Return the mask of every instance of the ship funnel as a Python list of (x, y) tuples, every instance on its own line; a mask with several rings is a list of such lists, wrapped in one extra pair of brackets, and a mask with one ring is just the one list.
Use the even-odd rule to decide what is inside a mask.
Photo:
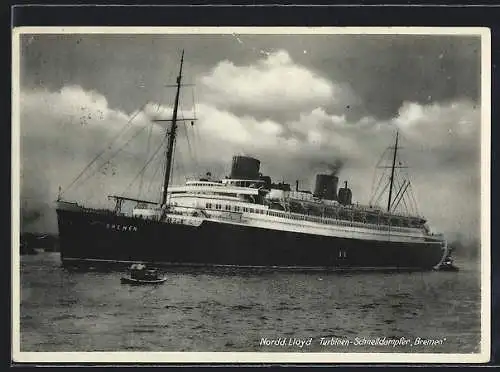
[(245, 156), (234, 156), (232, 162), (232, 166), (231, 171), (230, 178), (234, 179), (251, 180), (260, 180), (259, 168), (260, 170), (260, 161), (254, 158)]
[(315, 187), (314, 196), (322, 199), (331, 200), (337, 200), (337, 195), (338, 177), (334, 175), (328, 174), (318, 174), (316, 177), (316, 182)]
[(342, 204), (344, 205), (348, 205), (352, 204), (352, 192), (347, 186), (347, 181), (345, 181), (345, 185), (344, 188), (339, 189), (338, 197), (338, 201)]

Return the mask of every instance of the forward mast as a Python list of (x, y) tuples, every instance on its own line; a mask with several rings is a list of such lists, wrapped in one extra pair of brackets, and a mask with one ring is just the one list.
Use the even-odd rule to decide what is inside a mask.
[(180, 91), (182, 76), (182, 72), (184, 56), (184, 49), (182, 52), (180, 65), (179, 74), (176, 81), (176, 85), (177, 89), (174, 103), (173, 114), (171, 121), (172, 121), (170, 132), (167, 132), (168, 137), (168, 143), (166, 153), (166, 159), (164, 179), (163, 188), (162, 198), (160, 203), (162, 207), (166, 205), (167, 200), (168, 186), (170, 181), (170, 177), (172, 166), (174, 148), (177, 128), (177, 117), (179, 102)]

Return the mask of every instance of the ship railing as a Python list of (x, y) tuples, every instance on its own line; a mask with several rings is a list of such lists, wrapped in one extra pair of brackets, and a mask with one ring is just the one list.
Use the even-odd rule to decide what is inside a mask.
[(222, 213), (216, 216), (214, 216), (218, 219), (224, 220), (237, 222), (241, 222), (243, 213), (241, 212), (235, 212), (227, 211), (223, 211)]
[[(319, 199), (312, 196), (309, 198), (304, 198), (290, 197), (286, 200), (296, 203), (304, 203), (318, 207), (323, 207), (332, 208), (338, 210), (346, 210), (350, 212), (355, 212), (359, 211), (362, 212), (366, 212), (378, 214), (385, 216), (391, 216), (399, 218), (423, 218), (423, 216), (415, 215), (408, 213), (403, 212), (393, 213), (388, 213), (381, 208), (377, 206), (373, 206), (360, 204), (357, 203), (353, 204), (343, 205), (335, 201), (335, 204), (330, 204), (331, 201), (325, 202), (325, 200)], [(273, 198), (273, 200), (279, 200), (279, 198)]]
[(106, 214), (114, 214), (116, 213), (112, 210), (107, 208), (98, 208), (84, 207), (80, 207), (80, 211), (93, 213)]
[(417, 227), (402, 227), (391, 225), (386, 225), (367, 223), (362, 222), (317, 216), (312, 216), (293, 213), (274, 210), (270, 210), (265, 214), (272, 216), (296, 220), (301, 220), (309, 222), (326, 224), (331, 225), (367, 228), (384, 231), (407, 232), (415, 232), (415, 229), (420, 229)]
[[(265, 215), (295, 220), (301, 220), (309, 222), (348, 227), (357, 227), (374, 229), (382, 231), (409, 232), (413, 232), (419, 227), (402, 227), (390, 225), (373, 224), (341, 219), (316, 216), (311, 216), (275, 210), (266, 210), (268, 211), (263, 211)], [(243, 213), (230, 211), (224, 211), (226, 215), (210, 216), (226, 220), (237, 221), (241, 220)], [(88, 208), (82, 207), (81, 211), (106, 214), (115, 214), (114, 210), (108, 209)], [(155, 215), (145, 216), (147, 215), (134, 215), (131, 217), (143, 220), (157, 220), (160, 218)], [(181, 215), (186, 215), (187, 212), (173, 210), (169, 210), (168, 214)], [(183, 206), (182, 208), (187, 210), (200, 211), (200, 208)], [(432, 237), (439, 238), (443, 235), (441, 234), (431, 234)]]
[(391, 216), (401, 218), (423, 218), (423, 216), (417, 215), (413, 215), (407, 212), (403, 212), (399, 211), (396, 213), (389, 213), (381, 208), (376, 206), (363, 205), (357, 204), (352, 204), (350, 208), (348, 209), (351, 211), (358, 211), (369, 212), (378, 214), (386, 216)]
[[(409, 227), (389, 225), (385, 225), (367, 222), (360, 222), (347, 219), (337, 218), (332, 218), (321, 216), (312, 216), (272, 209), (268, 210), (248, 208), (242, 208), (244, 214), (249, 212), (249, 216), (259, 214), (278, 217), (293, 220), (299, 220), (328, 225), (344, 226), (364, 228), (368, 228), (373, 230), (411, 233), (415, 233), (417, 231), (422, 231), (421, 226)], [(228, 209), (215, 208), (216, 211), (221, 211), (223, 210), (228, 212), (237, 213), (237, 211), (227, 210)], [(212, 208), (206, 207), (210, 210)], [(217, 219), (217, 216), (213, 217)]]

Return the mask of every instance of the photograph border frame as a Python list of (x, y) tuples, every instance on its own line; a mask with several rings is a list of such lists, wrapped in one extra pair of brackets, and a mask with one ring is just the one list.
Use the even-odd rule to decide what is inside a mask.
[[(481, 32), (482, 38), (481, 62), (482, 76), (485, 70), (489, 72), (485, 82), (484, 77), (481, 86), (482, 136), (481, 157), (482, 168), (486, 167), (485, 171), (486, 179), (482, 179), (481, 185), (482, 201), (481, 215), (482, 243), (491, 246), (490, 236), (491, 232), (490, 228), (491, 214), (490, 184), (491, 178), (491, 139), (491, 69), (492, 65), (491, 54), (491, 36), (489, 27), (477, 27), (476, 29)], [(109, 361), (103, 361), (107, 363), (207, 363), (278, 363), (280, 364), (289, 363), (311, 364), (322, 363), (334, 364), (341, 363), (353, 363), (354, 360), (340, 358), (336, 360), (332, 360), (324, 357), (332, 353), (260, 353), (254, 353), (260, 356), (264, 354), (272, 354), (272, 359), (264, 358), (252, 361), (247, 360), (245, 361), (238, 356), (231, 358), (227, 356), (220, 358), (205, 354), (216, 354), (220, 355), (226, 353), (200, 353), (203, 360), (167, 359), (161, 358), (150, 360), (139, 361), (135, 358), (130, 358), (124, 355), (115, 360)], [(12, 170), (12, 213), (11, 217), (14, 224), (11, 237), (13, 248), (19, 243), (19, 235), (15, 229), (16, 221), (19, 221), (19, 205), (14, 198), (19, 196), (19, 180), (14, 176), (18, 175), (19, 165), (19, 132), (18, 123), (16, 123), (16, 115), (19, 111), (19, 88), (15, 86), (19, 81), (19, 65), (16, 56), (19, 57), (19, 51), (16, 47), (15, 39), (13, 39), (12, 50), (12, 87), (13, 89), (12, 102), (14, 125), (12, 127), (12, 146), (13, 144)], [(460, 360), (446, 357), (454, 354), (437, 353), (435, 360), (433, 354), (425, 353), (421, 355), (428, 360), (414, 360), (408, 355), (415, 355), (415, 353), (407, 353), (401, 354), (401, 359), (394, 358), (395, 353), (368, 353), (369, 355), (378, 354), (384, 354), (389, 355), (393, 358), (388, 358), (384, 356), (379, 359), (375, 359), (364, 361), (362, 363), (425, 363), (448, 363), (452, 364), (457, 363), (485, 363), (489, 361), (491, 357), (491, 350), (492, 342), (489, 331), (485, 333), (488, 334), (487, 341), (483, 336), (481, 341), (483, 350), (479, 355), (481, 356), (480, 360), (476, 358), (460, 358)], [(19, 341), (19, 329), (14, 326), (12, 330), (13, 361), (17, 363), (75, 363), (75, 353), (68, 353), (59, 359), (53, 359), (46, 353), (49, 358), (36, 359), (24, 352), (28, 358), (24, 359), (19, 357), (21, 352), (15, 348), (14, 342)], [(487, 286), (487, 297), (483, 292), (482, 305), (491, 310), (491, 265), (493, 262), (490, 255), (490, 250), (486, 250), (486, 257), (482, 252), (481, 257), (482, 287)], [(15, 312), (14, 300), (20, 295), (14, 291), (16, 284), (19, 284), (19, 277), (16, 277), (15, 270), (12, 270), (12, 320), (20, 314)], [(102, 355), (108, 353), (90, 352), (96, 356), (96, 359), (83, 360), (79, 362), (99, 363), (103, 362)], [(482, 311), (482, 328), (485, 324), (491, 327), (491, 312), (485, 315)], [(12, 29), (14, 38), (19, 36), (19, 32), (30, 31), (31, 27), (26, 27)], [(12, 256), (12, 268), (18, 267), (19, 263), (19, 256), (16, 261), (15, 252), (19, 250), (11, 250)], [(281, 356), (281, 354), (300, 354), (295, 357), (287, 359), (275, 359), (276, 355)], [(186, 352), (168, 353), (172, 359)], [(358, 357), (364, 357), (365, 353), (348, 353)], [(235, 28), (231, 27), (231, 32), (239, 32)], [(488, 51), (484, 50), (482, 46), (488, 46)], [(489, 61), (485, 62), (485, 51)], [(163, 352), (158, 353), (147, 353), (150, 354), (167, 354)], [(314, 360), (304, 356), (314, 356)], [(129, 352), (124, 352), (123, 354), (136, 354)], [(44, 31), (45, 29), (52, 26), (43, 26)], [(487, 120), (486, 124), (484, 123), (485, 115)], [(484, 143), (488, 143), (486, 150)], [(485, 275), (487, 279), (485, 284), (484, 279)], [(86, 28), (85, 34), (90, 30)], [(488, 208), (484, 208), (485, 202)], [(461, 357), (465, 354), (457, 354)], [(69, 28), (62, 27), (64, 29), (69, 30)], [(489, 104), (485, 107), (487, 100)], [(102, 26), (98, 28), (102, 31)], [(72, 29), (73, 34), (76, 29)], [(35, 354), (40, 354), (40, 352), (35, 352)], [(67, 353), (55, 353), (58, 354), (65, 354)], [(241, 354), (239, 353), (229, 353), (232, 354)], [(413, 32), (415, 28), (411, 27)], [(248, 355), (253, 353), (244, 353)], [(53, 26), (60, 29), (61, 27)], [(475, 356), (479, 354), (471, 354)], [(392, 31), (397, 30), (393, 28)]]

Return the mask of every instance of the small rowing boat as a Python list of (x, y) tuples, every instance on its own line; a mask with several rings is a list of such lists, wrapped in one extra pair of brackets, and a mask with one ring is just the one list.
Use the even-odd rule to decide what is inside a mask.
[(148, 284), (160, 284), (166, 281), (166, 277), (164, 277), (154, 280), (135, 279), (126, 277), (122, 277), (121, 279), (121, 283), (124, 284), (131, 284), (135, 285)]
[(121, 283), (124, 284), (142, 285), (143, 284), (160, 284), (166, 281), (166, 277), (160, 274), (158, 269), (152, 269), (146, 268), (145, 264), (133, 264), (129, 270), (129, 277), (121, 277)]

